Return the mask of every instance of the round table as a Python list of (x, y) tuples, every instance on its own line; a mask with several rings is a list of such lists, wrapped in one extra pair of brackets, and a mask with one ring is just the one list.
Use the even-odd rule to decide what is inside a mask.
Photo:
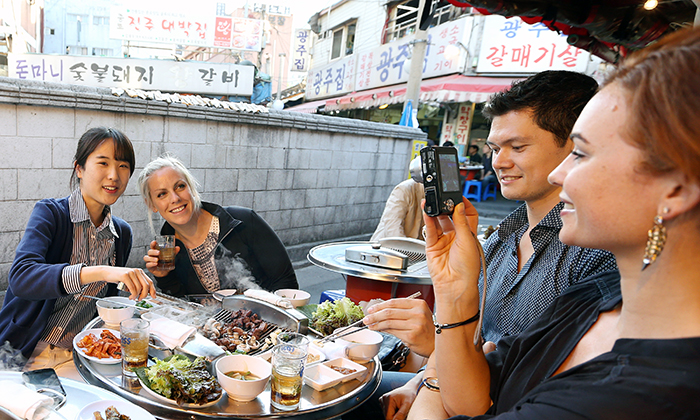
[[(329, 419), (341, 416), (366, 400), (377, 389), (382, 376), (381, 365), (376, 357), (366, 364), (367, 373), (356, 380), (352, 380), (320, 392), (303, 385), (300, 410), (285, 412), (278, 411), (270, 406), (270, 389), (269, 382), (264, 391), (255, 400), (246, 403), (229, 400), (226, 395), (215, 405), (201, 409), (183, 408), (158, 401), (142, 390), (139, 381), (121, 377), (121, 364), (108, 365), (94, 363), (74, 350), (73, 355), (76, 368), (86, 382), (106, 389), (144, 408), (156, 417), (172, 420), (190, 420), (220, 418), (266, 418), (299, 417), (305, 419)], [(86, 329), (103, 327), (103, 322), (99, 317), (87, 324)]]
[(345, 252), (347, 248), (359, 245), (366, 245), (370, 242), (354, 241), (347, 241), (316, 246), (309, 251), (308, 257), (309, 261), (318, 266), (347, 276), (346, 291), (346, 296), (355, 302), (368, 301), (374, 298), (386, 299), (400, 297), (406, 297), (417, 291), (421, 291), (421, 298), (425, 300), (432, 309), (434, 302), (434, 295), (431, 281), (426, 261), (422, 261), (409, 265), (406, 270), (395, 270), (356, 263), (345, 259)]

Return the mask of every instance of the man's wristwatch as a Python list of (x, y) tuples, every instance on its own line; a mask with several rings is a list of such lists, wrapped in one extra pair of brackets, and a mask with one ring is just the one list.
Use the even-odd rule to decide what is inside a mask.
[(432, 391), (437, 392), (441, 391), (440, 390), (437, 377), (427, 377), (422, 380), (421, 385), (419, 388), (419, 392), (422, 387), (425, 387)]

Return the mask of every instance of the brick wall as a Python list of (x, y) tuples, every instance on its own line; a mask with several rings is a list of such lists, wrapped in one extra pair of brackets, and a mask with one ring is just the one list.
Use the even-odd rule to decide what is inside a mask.
[(136, 179), (144, 164), (166, 151), (177, 155), (192, 171), (200, 184), (203, 199), (224, 205), (237, 205), (253, 208), (273, 227), (289, 249), (304, 249), (305, 244), (325, 242), (371, 233), (375, 228), (391, 189), (406, 177), (412, 140), (426, 138), (420, 130), (384, 124), (283, 111), (256, 114), (230, 110), (113, 96), (109, 89), (92, 88), (0, 78), (0, 288), (7, 288), (7, 276), (15, 251), (35, 202), (46, 197), (68, 196), (73, 157), (78, 137), (89, 128), (102, 125), (118, 128), (129, 136), (135, 146), (137, 167), (126, 192), (114, 207), (113, 212), (131, 224), (134, 231), (134, 245), (129, 262), (133, 266), (142, 266), (142, 255), (152, 236), (146, 220), (146, 208), (137, 192)]

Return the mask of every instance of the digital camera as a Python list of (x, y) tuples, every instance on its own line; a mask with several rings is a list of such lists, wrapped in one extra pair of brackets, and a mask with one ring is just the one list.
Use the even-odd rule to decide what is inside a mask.
[(451, 215), (456, 205), (462, 201), (462, 195), (460, 183), (458, 157), (456, 148), (452, 147), (437, 147), (436, 146), (423, 148), (420, 152), (422, 161), (422, 169), (425, 194), (425, 201), (424, 212), (430, 216), (437, 216), (442, 214)]

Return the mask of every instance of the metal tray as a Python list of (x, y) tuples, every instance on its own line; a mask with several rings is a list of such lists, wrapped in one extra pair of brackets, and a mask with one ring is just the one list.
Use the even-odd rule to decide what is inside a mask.
[(404, 270), (375, 267), (348, 261), (345, 256), (345, 249), (359, 245), (368, 245), (370, 242), (352, 241), (345, 242), (331, 243), (317, 246), (311, 249), (308, 254), (308, 260), (316, 265), (326, 269), (348, 275), (389, 282), (417, 284), (423, 285), (432, 284), (426, 262), (424, 261), (411, 264)]
[[(247, 403), (235, 402), (224, 396), (218, 404), (202, 409), (187, 409), (157, 401), (142, 390), (137, 381), (121, 377), (121, 365), (101, 365), (90, 361), (75, 352), (73, 356), (76, 368), (85, 381), (108, 390), (144, 408), (156, 417), (175, 420), (190, 420), (220, 418), (278, 418), (296, 416), (301, 416), (305, 419), (328, 419), (340, 416), (366, 400), (377, 388), (381, 379), (381, 366), (377, 358), (366, 364), (367, 372), (361, 377), (325, 391), (317, 391), (307, 386), (303, 386), (300, 410), (289, 412), (280, 412), (270, 406), (270, 389), (269, 382), (263, 393), (254, 400)], [(99, 317), (87, 324), (85, 329), (102, 327), (103, 323)], [(224, 307), (237, 307), (241, 302), (233, 303), (233, 299), (227, 306), (228, 297), (224, 302)]]

